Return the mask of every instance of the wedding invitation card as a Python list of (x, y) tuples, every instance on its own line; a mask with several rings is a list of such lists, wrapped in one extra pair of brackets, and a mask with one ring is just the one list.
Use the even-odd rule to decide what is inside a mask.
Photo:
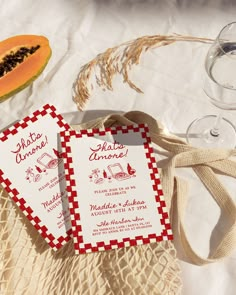
[(172, 233), (156, 163), (151, 144), (148, 127), (144, 124), (139, 125), (121, 126), (102, 129), (93, 129), (77, 131), (73, 130), (67, 130), (60, 133), (66, 180), (74, 244), (76, 254), (80, 254), (139, 245), (173, 239)]
[(10, 196), (42, 236), (53, 249), (57, 250), (70, 239), (71, 231), (70, 212), (69, 212), (64, 170), (61, 149), (59, 142), (59, 132), (69, 130), (69, 125), (65, 123), (61, 115), (56, 113), (55, 107), (47, 104), (42, 109), (35, 111), (32, 115), (28, 116), (0, 134), (0, 149), (1, 153), (0, 162), (0, 182)]

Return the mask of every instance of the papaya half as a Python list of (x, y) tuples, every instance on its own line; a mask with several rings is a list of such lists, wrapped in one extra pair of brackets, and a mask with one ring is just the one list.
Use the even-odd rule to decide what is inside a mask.
[(51, 50), (48, 39), (44, 36), (30, 35), (18, 35), (9, 38), (0, 42), (0, 102), (8, 98), (30, 85), (42, 72), (45, 68), (51, 56)]

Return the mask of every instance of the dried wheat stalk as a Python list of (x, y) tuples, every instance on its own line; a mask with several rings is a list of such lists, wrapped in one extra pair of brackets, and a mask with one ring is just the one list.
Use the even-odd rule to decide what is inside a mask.
[(186, 41), (208, 43), (212, 41), (211, 39), (177, 35), (155, 35), (153, 36), (144, 36), (134, 40), (129, 41), (114, 47), (106, 50), (105, 52), (98, 55), (92, 60), (81, 68), (76, 81), (73, 86), (74, 92), (74, 96), (73, 98), (79, 110), (82, 110), (90, 96), (95, 84), (101, 87), (105, 90), (112, 90), (112, 82), (115, 75), (120, 74), (123, 76), (124, 83), (127, 83), (131, 88), (140, 93), (143, 91), (135, 85), (129, 78), (129, 71), (133, 65), (139, 65), (141, 54), (147, 51), (151, 48), (169, 45), (177, 41)]

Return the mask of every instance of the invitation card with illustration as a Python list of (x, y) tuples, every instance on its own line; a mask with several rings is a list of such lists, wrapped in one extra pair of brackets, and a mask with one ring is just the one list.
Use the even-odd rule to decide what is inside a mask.
[(139, 125), (123, 126), (100, 129), (93, 129), (77, 131), (73, 130), (68, 130), (60, 133), (69, 203), (75, 251), (78, 254), (107, 250), (156, 242), (173, 238), (156, 163), (147, 126), (142, 124)]
[(35, 111), (32, 115), (28, 116), (0, 134), (0, 148), (1, 152), (0, 163), (0, 182), (10, 196), (47, 242), (54, 250), (58, 249), (70, 239), (71, 231), (71, 226), (66, 189), (64, 170), (61, 149), (59, 145), (59, 132), (69, 130), (69, 125), (65, 123), (61, 115), (57, 114), (54, 106), (45, 105), (42, 109)]

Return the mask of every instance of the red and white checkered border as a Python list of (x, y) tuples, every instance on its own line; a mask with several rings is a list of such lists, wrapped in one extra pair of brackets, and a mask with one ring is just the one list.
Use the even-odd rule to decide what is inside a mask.
[[(133, 246), (166, 240), (172, 240), (173, 236), (164, 199), (158, 171), (155, 158), (153, 153), (153, 149), (151, 146), (151, 140), (148, 127), (146, 124), (137, 124), (139, 125), (134, 125), (111, 127), (100, 129), (90, 129), (77, 131), (73, 130), (64, 131), (60, 133), (61, 137), (61, 141), (62, 151), (64, 155), (64, 164), (66, 179), (66, 183), (68, 195), (71, 217), (72, 229), (75, 251), (76, 254), (80, 254), (115, 249), (124, 247)], [(154, 234), (150, 234), (146, 237), (141, 236), (137, 236), (133, 239), (129, 238), (124, 238), (121, 240), (111, 240), (108, 242), (97, 242), (95, 246), (89, 243), (84, 245), (83, 238), (82, 226), (78, 223), (80, 223), (79, 203), (77, 197), (77, 193), (73, 167), (73, 161), (71, 153), (71, 149), (69, 145), (70, 139), (72, 137), (80, 138), (84, 136), (89, 137), (96, 135), (103, 136), (108, 132), (112, 134), (117, 134), (118, 132), (127, 133), (132, 130), (134, 132), (141, 132), (142, 137), (146, 140), (143, 144), (146, 156), (151, 179), (153, 184), (154, 197), (157, 205), (157, 210), (161, 218), (161, 222), (163, 230), (160, 236)]]
[[(0, 181), (2, 185), (9, 195), (14, 201), (25, 215), (30, 221), (37, 230), (50, 246), (52, 248), (55, 250), (59, 249), (71, 239), (72, 231), (71, 229), (68, 230), (65, 236), (61, 236), (58, 238), (56, 238), (49, 232), (47, 227), (43, 224), (38, 216), (34, 214), (33, 209), (28, 205), (23, 196), (20, 196), (18, 190), (14, 187), (9, 179), (4, 176), (4, 172), (0, 169)], [(9, 128), (3, 131), (0, 135), (0, 140), (3, 142), (7, 140), (11, 136), (17, 134), (20, 129), (24, 129), (35, 122), (40, 118), (49, 115), (53, 118), (57, 120), (57, 125), (65, 130), (69, 130), (70, 126), (66, 123), (61, 115), (56, 113), (56, 109), (53, 105), (46, 104), (40, 109), (36, 111), (31, 115), (26, 117)]]

